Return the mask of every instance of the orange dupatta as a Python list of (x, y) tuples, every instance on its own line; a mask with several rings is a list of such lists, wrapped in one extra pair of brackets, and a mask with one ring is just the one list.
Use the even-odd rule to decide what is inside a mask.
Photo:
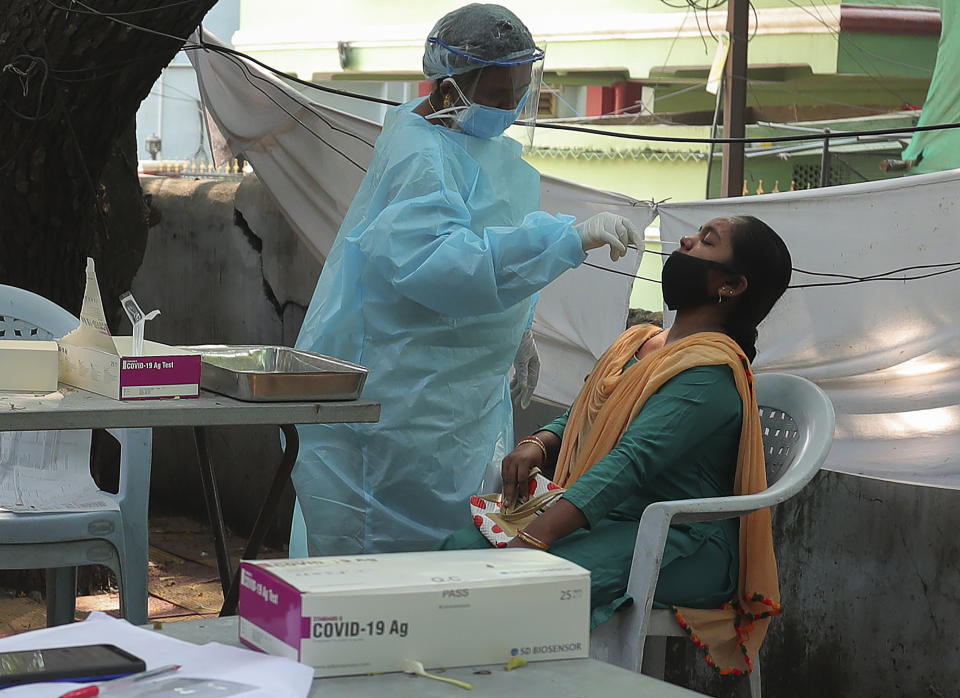
[[(625, 331), (603, 355), (572, 406), (564, 432), (554, 481), (566, 488), (612, 450), (649, 398), (669, 380), (686, 369), (706, 365), (730, 365), (743, 403), (743, 419), (733, 494), (752, 494), (767, 488), (761, 426), (750, 365), (739, 346), (723, 333), (705, 332), (686, 337), (644, 357), (625, 371), (622, 367), (659, 328), (640, 324)], [(769, 508), (740, 517), (740, 554), (737, 598), (717, 609), (673, 608), (679, 623), (706, 655), (706, 662), (722, 673), (750, 673), (772, 615), (780, 614), (780, 598)]]

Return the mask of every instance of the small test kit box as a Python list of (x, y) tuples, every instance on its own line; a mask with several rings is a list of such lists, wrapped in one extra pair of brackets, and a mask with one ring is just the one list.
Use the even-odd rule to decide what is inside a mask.
[[(140, 329), (141, 336), (136, 342), (132, 336), (112, 336), (106, 322), (93, 262), (88, 257), (86, 283), (79, 327), (59, 340), (59, 379), (64, 383), (109, 397), (122, 400), (168, 398), (196, 398), (200, 393), (201, 354), (142, 339), (142, 325)], [(143, 344), (138, 352), (135, 344)]]
[(239, 637), (247, 646), (313, 666), (317, 677), (402, 671), (406, 660), (420, 661), (428, 668), (497, 664), (505, 665), (513, 656), (532, 661), (587, 657), (589, 646), (590, 572), (564, 559), (540, 551), (518, 548), (325, 557), (241, 562)]
[(58, 347), (55, 341), (22, 340), (0, 340), (0, 390), (43, 392), (52, 392), (57, 390), (58, 376)]

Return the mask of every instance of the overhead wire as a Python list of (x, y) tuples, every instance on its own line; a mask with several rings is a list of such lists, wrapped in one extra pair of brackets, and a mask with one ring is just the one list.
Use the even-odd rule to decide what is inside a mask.
[[(239, 67), (244, 78), (256, 89), (270, 101), (322, 143), (362, 171), (366, 173), (366, 168), (327, 140), (289, 110), (265, 90), (253, 82), (252, 78), (263, 79), (251, 72), (249, 68), (233, 56), (226, 55), (227, 59)], [(354, 137), (372, 148), (373, 144), (357, 134), (353, 134), (345, 129), (341, 129), (335, 126), (313, 109), (311, 105), (295, 100), (297, 104), (307, 108), (325, 124), (329, 129)]]
[(660, 283), (659, 280), (632, 274), (625, 272), (584, 261), (582, 265), (619, 275), (630, 277), (636, 279), (656, 283)]
[[(22, 95), (26, 97), (30, 91), (30, 81), (34, 73), (34, 68), (38, 64), (44, 67), (44, 74), (37, 92), (37, 111), (32, 117), (21, 113), (0, 97), (0, 102), (13, 113), (30, 124), (29, 132), (20, 139), (12, 155), (0, 165), (0, 172), (4, 172), (14, 164), (35, 132), (39, 122), (48, 117), (57, 106), (54, 102), (44, 115), (40, 115), (49, 72), (49, 66), (44, 58), (27, 53), (21, 53), (16, 56), (0, 70), (0, 74), (8, 72), (14, 73), (20, 82)], [(20, 69), (13, 64), (23, 57), (31, 61), (29, 66), (24, 69)], [(27, 50), (22, 41), (16, 40), (20, 48), (25, 51)]]
[(960, 271), (960, 264), (951, 268), (935, 272), (913, 276), (895, 277), (877, 275), (873, 275), (863, 278), (840, 281), (811, 283), (803, 284), (792, 284), (786, 288), (796, 289), (820, 287), (843, 286), (864, 283), (883, 281), (890, 281), (903, 282), (924, 279)]
[[(802, 134), (783, 136), (772, 136), (733, 138), (722, 138), (660, 136), (641, 134), (631, 134), (605, 131), (593, 128), (536, 122), (536, 127), (615, 137), (623, 139), (656, 142), (715, 144), (733, 143), (752, 144), (803, 141), (820, 141), (838, 138), (849, 138), (850, 132), (837, 132), (814, 134)], [(951, 123), (935, 124), (856, 131), (856, 136), (872, 136), (902, 134), (955, 129), (960, 128), (960, 121)], [(518, 121), (517, 125), (525, 125), (526, 122)]]
[[(681, 20), (676, 33), (668, 49), (663, 65), (668, 67), (670, 58), (685, 24), (687, 16), (690, 14), (691, 8), (688, 6), (687, 10)], [(661, 0), (665, 4), (670, 4), (665, 2)]]
[[(802, 141), (811, 140), (821, 141), (842, 136), (846, 134), (803, 134), (788, 136), (776, 136), (737, 138), (704, 138), (659, 136), (621, 133), (552, 123), (536, 122), (537, 126), (550, 129), (571, 131), (624, 139), (654, 142), (691, 143), (710, 144), (738, 143), (749, 144)], [(228, 47), (205, 44), (190, 44), (187, 39), (156, 31), (118, 19), (109, 14), (95, 10), (79, 0), (71, 0), (91, 12), (129, 27), (176, 39), (184, 43), (183, 50), (195, 50), (201, 48), (243, 58), (284, 79), (325, 92), (396, 107), (396, 101), (351, 92), (322, 85), (287, 74), (253, 57)], [(856, 135), (893, 135), (960, 128), (960, 122), (860, 131)], [(712, 5), (702, 5), (695, 0), (686, 0), (687, 7), (717, 7), (727, 0), (718, 0)], [(72, 11), (49, 0), (45, 2), (65, 11)], [(796, 5), (796, 0), (787, 0)], [(526, 122), (516, 122), (522, 126)]]
[(945, 267), (953, 268), (960, 267), (960, 260), (951, 262), (911, 265), (876, 274), (861, 276), (840, 273), (811, 271), (798, 268), (792, 270), (806, 275), (861, 281), (874, 280), (902, 280), (891, 275), (926, 269), (937, 269)]
[[(327, 141), (250, 79), (266, 80), (251, 71), (240, 59), (249, 60), (279, 77), (323, 91), (383, 104), (396, 105), (396, 102), (328, 87), (287, 75), (256, 59), (233, 49), (203, 43), (191, 44), (185, 39), (136, 25), (89, 7), (79, 0), (71, 0), (93, 14), (98, 15), (129, 27), (180, 41), (184, 44), (183, 50), (211, 50), (222, 54), (241, 70), (245, 80), (320, 141), (364, 172), (365, 168)], [(863, 276), (818, 272), (794, 269), (797, 273), (841, 279), (842, 280), (791, 285), (787, 288), (805, 288), (848, 285), (878, 281), (908, 281), (928, 278), (960, 271), (960, 262), (938, 264), (914, 265), (882, 273)], [(539, 123), (540, 127), (591, 133), (606, 136), (660, 142), (697, 143), (764, 143), (815, 140), (819, 141), (836, 137), (849, 136), (849, 133), (819, 134), (802, 134), (791, 136), (752, 138), (686, 138), (647, 136), (636, 134), (626, 134), (555, 124)], [(960, 128), (960, 122), (911, 127), (858, 131), (856, 135), (888, 135)], [(313, 104), (295, 100), (298, 104), (308, 109), (331, 129), (354, 137), (373, 148), (369, 141), (344, 129), (337, 128), (316, 111)], [(649, 282), (657, 280), (585, 262), (587, 266)], [(939, 269), (928, 273), (897, 277), (891, 276), (921, 269)], [(695, 11), (705, 9), (695, 0), (686, 0), (686, 5)], [(67, 114), (68, 126), (73, 133), (75, 144), (79, 149), (79, 141)], [(51, 5), (65, 11), (78, 11), (60, 6), (50, 0), (45, 0)], [(710, 8), (717, 7), (727, 0), (717, 0)], [(88, 185), (93, 186), (87, 171)], [(793, 0), (788, 0), (793, 4), (804, 9)], [(675, 7), (665, 0), (660, 0), (665, 4)], [(670, 253), (655, 252), (664, 256)]]
[[(836, 281), (814, 282), (788, 285), (787, 289), (796, 289), (820, 287), (843, 286), (881, 281), (889, 281), (904, 282), (929, 278), (960, 271), (960, 260), (951, 262), (911, 265), (879, 273), (860, 276), (840, 273), (808, 271), (797, 267), (792, 267), (792, 272), (813, 276), (840, 279)], [(630, 273), (583, 261), (584, 265), (599, 269), (607, 272), (653, 283), (663, 283), (659, 280)], [(937, 269), (937, 271), (909, 276), (893, 276), (897, 274), (903, 274), (926, 269)], [(662, 256), (670, 256), (671, 252), (646, 249), (644, 253)], [(660, 244), (678, 244), (662, 240)]]
[[(704, 36), (700, 25), (698, 12), (694, 11), (694, 18), (697, 25), (697, 29), (703, 45), (705, 55), (708, 51), (706, 40)], [(717, 39), (710, 30), (708, 25), (708, 30), (710, 33), (712, 38)], [(706, 17), (706, 11), (705, 14)]]
[(668, 0), (660, 0), (661, 4), (677, 9), (681, 9), (687, 7), (696, 11), (704, 11), (717, 8), (725, 4), (728, 0), (717, 0), (701, 2), (697, 0), (683, 0), (678, 4), (673, 3)]
[[(361, 142), (372, 149), (375, 144), (358, 134), (343, 128), (338, 127), (332, 123), (321, 113), (317, 109), (315, 104), (305, 98), (301, 102), (299, 92), (296, 98), (290, 94), (285, 95), (294, 101), (300, 106), (306, 109), (319, 119), (329, 128), (333, 131), (337, 132)], [(233, 56), (234, 52), (226, 52), (226, 56), (231, 62), (240, 67), (244, 78), (269, 99), (276, 104), (276, 101), (266, 93), (263, 89), (258, 86), (253, 84), (251, 78), (270, 84), (266, 79), (261, 76), (254, 73), (237, 58)], [(221, 47), (216, 47), (205, 43), (201, 48), (218, 52)], [(306, 128), (305, 124), (284, 108), (285, 112)], [(322, 142), (327, 143), (321, 137), (317, 136)], [(311, 86), (322, 87), (310, 83)], [(337, 90), (338, 93), (342, 91)]]
[[(28, 54), (19, 54), (4, 66), (0, 72), (5, 73), (9, 72), (15, 74), (20, 82), (23, 97), (27, 97), (29, 93), (29, 83), (37, 65), (41, 67), (42, 73), (36, 99), (37, 103), (36, 113), (32, 115), (25, 114), (11, 105), (4, 98), (0, 99), (9, 111), (22, 120), (37, 122), (47, 117), (55, 109), (52, 104), (45, 114), (41, 115), (43, 104), (43, 97), (49, 75), (49, 68), (45, 58)], [(19, 68), (14, 64), (22, 58), (30, 60), (30, 65), (25, 69)]]
[[(138, 14), (144, 14), (152, 12), (162, 12), (178, 6), (189, 5), (195, 4), (196, 0), (175, 0), (174, 2), (135, 10), (125, 11), (113, 11), (109, 13), (112, 16), (124, 16)], [(90, 9), (80, 10), (70, 7), (65, 7), (58, 5), (51, 0), (47, 0), (48, 4), (59, 9), (69, 12), (74, 12), (80, 14), (99, 15), (104, 13)]]
[(584, 118), (575, 107), (568, 101), (564, 97), (561, 91), (553, 87), (544, 80), (541, 83), (541, 89), (546, 88), (548, 92), (556, 96), (556, 98), (569, 108), (578, 118)]
[(238, 57), (253, 63), (273, 74), (283, 79), (324, 92), (390, 106), (396, 106), (400, 104), (396, 101), (378, 97), (356, 93), (323, 85), (285, 73), (247, 54), (225, 46), (204, 43), (186, 46), (181, 50), (192, 50), (203, 49)]
[(828, 97), (818, 92), (812, 92), (807, 90), (801, 91), (797, 89), (792, 89), (772, 81), (751, 79), (745, 76), (739, 75), (735, 75), (736, 80), (747, 82), (748, 86), (757, 85), (762, 86), (763, 89), (791, 95), (795, 97), (815, 98), (815, 101), (840, 106), (864, 110), (878, 114), (886, 114), (890, 113), (890, 108), (885, 109), (850, 103), (837, 100)]
[(72, 7), (73, 2), (86, 10), (83, 14), (90, 14), (100, 16), (127, 27), (155, 35), (176, 40), (182, 43), (186, 43), (187, 39), (139, 25), (128, 22), (119, 18), (117, 14), (126, 14), (124, 13), (108, 13), (102, 12), (91, 7), (80, 0), (71, 0), (71, 7), (66, 7), (59, 5), (51, 0), (45, 0), (48, 5), (65, 12), (80, 12)]
[(164, 99), (167, 99), (175, 101), (179, 101), (196, 103), (200, 101), (198, 98), (192, 98), (174, 96), (161, 93), (151, 90), (149, 93), (150, 96), (160, 97)]
[[(238, 53), (223, 47), (203, 43), (193, 44), (187, 39), (151, 29), (119, 19), (111, 14), (99, 11), (78, 0), (70, 0), (88, 10), (87, 14), (93, 14), (134, 29), (180, 41), (183, 45), (181, 50), (217, 50), (240, 69), (242, 75), (249, 83), (275, 105), (325, 145), (362, 171), (367, 170), (341, 150), (326, 140), (259, 86), (255, 84), (251, 78), (265, 80), (260, 76), (253, 74), (247, 66), (233, 55)], [(294, 99), (298, 104), (308, 109), (331, 129), (356, 138), (372, 148), (373, 144), (358, 135), (336, 127), (315, 110), (310, 104)], [(276, 74), (290, 78), (251, 57), (239, 54), (244, 58), (258, 64)], [(51, 0), (46, 0), (47, 3), (60, 10), (69, 12), (76, 10), (58, 5)], [(314, 87), (324, 87), (305, 81), (298, 81)], [(330, 92), (344, 92), (330, 88)]]
[[(886, 272), (859, 277), (851, 275), (843, 275), (824, 272), (811, 272), (796, 268), (795, 272), (843, 279), (838, 281), (818, 282), (803, 284), (793, 284), (788, 287), (795, 289), (830, 286), (840, 286), (877, 281), (908, 281), (929, 278), (956, 271), (960, 271), (960, 262), (949, 264), (925, 265), (915, 265)], [(649, 282), (657, 283), (656, 279), (629, 273), (584, 261), (584, 265), (596, 268), (600, 270)], [(935, 268), (950, 267), (933, 272), (912, 276), (894, 277), (890, 275), (920, 269)], [(249, 69), (244, 67), (244, 76), (249, 81)], [(227, 56), (233, 63), (243, 65), (231, 56)], [(823, 137), (819, 134), (813, 134), (818, 141)], [(310, 130), (308, 126), (300, 122), (306, 128)], [(322, 141), (318, 134), (313, 134)], [(361, 169), (365, 169), (354, 162)], [(670, 254), (661, 252), (657, 254)], [(346, 158), (345, 154), (339, 153)], [(219, 47), (208, 47), (212, 49)]]
[[(109, 237), (109, 229), (104, 211), (101, 205), (99, 193), (88, 166), (86, 156), (74, 125), (69, 106), (65, 103), (61, 90), (54, 90), (54, 104), (59, 106), (73, 145), (76, 150), (78, 161), (91, 195), (96, 213), (96, 217), (99, 222), (105, 237)], [(35, 7), (31, 6), (30, 11), (39, 34), (41, 45), (44, 53), (43, 60), (47, 61), (50, 53), (46, 33), (46, 28), (40, 20)]]
[[(691, 143), (709, 144), (738, 143), (749, 144), (804, 141), (817, 141), (850, 136), (844, 133), (799, 134), (795, 135), (734, 138), (710, 138), (661, 136), (641, 134), (631, 134), (570, 125), (536, 121), (535, 125), (540, 128), (571, 131), (624, 139), (654, 142)], [(239, 51), (227, 47), (204, 44), (185, 47), (185, 50), (203, 49), (238, 57), (248, 60), (283, 79), (289, 80), (321, 91), (372, 102), (394, 106), (400, 104), (395, 101), (332, 88), (288, 75), (277, 69)], [(906, 134), (927, 131), (946, 130), (960, 128), (960, 122), (951, 123), (866, 130), (857, 132), (858, 136)], [(527, 123), (519, 120), (517, 125), (524, 125)]]
[(171, 90), (183, 96), (179, 99), (188, 99), (191, 101), (197, 102), (201, 101), (198, 95), (193, 94), (174, 85), (165, 82), (163, 85), (163, 90)]

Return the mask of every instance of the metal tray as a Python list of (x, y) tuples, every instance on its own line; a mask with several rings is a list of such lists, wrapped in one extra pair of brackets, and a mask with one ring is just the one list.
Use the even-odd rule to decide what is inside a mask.
[(202, 354), (201, 388), (242, 400), (257, 402), (288, 401), (325, 401), (357, 399), (361, 393), (368, 371), (365, 367), (327, 356), (283, 346), (265, 345), (195, 345), (182, 348)]

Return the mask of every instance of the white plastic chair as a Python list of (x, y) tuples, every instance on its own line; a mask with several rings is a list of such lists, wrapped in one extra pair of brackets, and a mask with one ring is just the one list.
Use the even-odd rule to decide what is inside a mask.
[[(147, 521), (152, 436), (151, 429), (106, 429), (121, 446), (119, 493), (103, 493), (117, 500), (119, 511), (37, 513), (25, 514), (0, 512), (0, 569), (46, 569), (47, 605), (47, 625), (63, 624), (74, 621), (77, 578), (76, 566), (102, 564), (114, 572), (119, 583), (121, 613), (131, 624), (147, 623), (148, 530)], [(76, 328), (80, 322), (67, 311), (39, 295), (14, 287), (0, 285), (0, 339), (27, 339), (42, 340), (60, 337)]]
[[(612, 619), (590, 632), (591, 656), (637, 672), (641, 671), (662, 678), (664, 665), (666, 636), (686, 637), (669, 610), (653, 610), (652, 605), (669, 526), (674, 523), (728, 519), (781, 503), (799, 492), (815, 475), (830, 450), (835, 429), (835, 413), (829, 398), (812, 382), (794, 375), (768, 373), (755, 376), (764, 434), (768, 488), (762, 492), (750, 495), (658, 502), (647, 507), (642, 513), (627, 591), (634, 600), (633, 604), (617, 611)], [(759, 657), (750, 678), (751, 698), (761, 698)]]

